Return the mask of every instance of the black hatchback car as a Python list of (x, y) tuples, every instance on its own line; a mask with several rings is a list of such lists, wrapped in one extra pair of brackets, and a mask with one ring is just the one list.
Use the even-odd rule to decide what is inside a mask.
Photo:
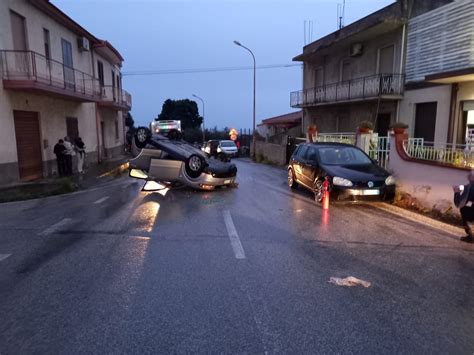
[(361, 200), (393, 200), (395, 193), (395, 180), (388, 171), (378, 165), (364, 152), (360, 149), (351, 145), (335, 143), (303, 143), (298, 146), (291, 157), (288, 167), (288, 185), (292, 188), (301, 185), (314, 193), (316, 202), (321, 202), (323, 193), (322, 188), (323, 181), (328, 177), (330, 185), (331, 199), (356, 201)]

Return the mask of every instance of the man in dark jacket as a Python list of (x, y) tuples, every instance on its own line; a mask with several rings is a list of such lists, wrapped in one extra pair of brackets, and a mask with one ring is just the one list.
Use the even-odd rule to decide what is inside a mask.
[(66, 168), (65, 151), (64, 142), (61, 138), (58, 142), (54, 147), (54, 154), (56, 155), (58, 172), (59, 176), (62, 177), (66, 175)]
[(461, 238), (461, 241), (472, 243), (474, 242), (473, 232), (471, 226), (470, 222), (474, 222), (474, 204), (473, 206), (474, 198), (474, 171), (471, 171), (468, 176), (469, 183), (465, 185), (457, 185), (453, 186), (454, 194), (454, 202), (456, 207), (460, 208), (460, 211), (464, 228), (467, 234), (467, 236)]

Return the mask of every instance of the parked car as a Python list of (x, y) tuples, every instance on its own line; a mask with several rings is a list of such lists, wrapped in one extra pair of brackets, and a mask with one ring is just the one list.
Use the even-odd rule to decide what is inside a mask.
[(196, 189), (207, 190), (211, 190), (219, 186), (232, 186), (235, 182), (237, 169), (234, 164), (222, 162), (218, 160), (208, 158), (201, 150), (182, 140), (178, 139), (170, 139), (159, 134), (153, 134), (147, 127), (139, 127), (136, 131), (133, 143), (135, 147), (134, 150), (139, 152), (136, 158), (130, 160), (129, 165), (129, 175), (134, 178), (148, 180), (171, 182), (179, 182)]
[(224, 161), (228, 161), (230, 157), (234, 157), (238, 155), (238, 149), (234, 141), (230, 140), (210, 140), (205, 143), (201, 149), (210, 157), (214, 157)]
[(322, 185), (324, 180), (328, 177), (331, 199), (356, 201), (361, 200), (393, 200), (395, 193), (395, 179), (383, 168), (378, 165), (364, 152), (360, 149), (351, 145), (335, 143), (303, 143), (298, 146), (291, 157), (288, 167), (288, 184), (291, 189), (300, 185), (314, 193), (316, 202), (321, 202), (323, 193)]
[(234, 157), (238, 155), (238, 150), (237, 146), (234, 141), (230, 140), (221, 140), (217, 149), (218, 154), (219, 153), (221, 152), (231, 157)]

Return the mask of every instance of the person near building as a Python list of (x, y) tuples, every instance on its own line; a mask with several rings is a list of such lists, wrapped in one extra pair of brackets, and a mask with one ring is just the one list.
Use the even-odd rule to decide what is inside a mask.
[(81, 138), (82, 137), (77, 137), (75, 141), (75, 150), (77, 154), (77, 169), (78, 173), (82, 174), (84, 173), (83, 166), (84, 168), (85, 152), (85, 145)]
[(74, 148), (69, 137), (68, 136), (64, 137), (65, 156), (66, 176), (71, 176), (72, 174), (72, 158), (75, 154)]
[(65, 154), (65, 150), (64, 141), (60, 138), (56, 144), (55, 143), (54, 149), (53, 151), (56, 156), (58, 173), (60, 177), (64, 177), (66, 174)]
[(470, 170), (472, 171), (468, 175), (468, 184), (464, 185), (457, 185), (453, 186), (454, 194), (454, 203), (460, 210), (463, 225), (465, 230), (467, 234), (465, 237), (461, 237), (461, 241), (470, 243), (474, 242), (473, 232), (472, 230), (471, 223), (474, 222), (474, 204), (473, 206), (474, 198), (474, 170)]

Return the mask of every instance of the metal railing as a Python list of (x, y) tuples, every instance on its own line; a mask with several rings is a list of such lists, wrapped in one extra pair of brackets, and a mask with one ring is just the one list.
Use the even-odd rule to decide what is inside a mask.
[(132, 103), (131, 95), (126, 91), (119, 88), (115, 86), (110, 85), (102, 86), (101, 97), (102, 95), (101, 101), (113, 102), (121, 106), (131, 107)]
[(99, 80), (88, 74), (68, 66), (58, 61), (51, 59), (32, 51), (0, 50), (0, 67), (3, 80), (12, 80), (10, 81), (21, 80), (32, 81), (50, 86), (56, 88), (60, 88), (74, 93), (100, 97), (101, 95)]
[(418, 159), (436, 162), (454, 166), (457, 167), (463, 167), (474, 168), (474, 146), (469, 144), (464, 145), (442, 144), (431, 142), (427, 142), (420, 138), (412, 138), (405, 141), (403, 144), (405, 151), (410, 157)]
[(404, 74), (379, 74), (372, 76), (364, 77), (325, 85), (308, 89), (292, 92), (290, 95), (290, 105), (293, 107), (301, 107), (333, 102), (346, 101), (356, 99), (372, 98), (382, 96), (388, 96), (392, 95), (399, 96), (403, 94), (404, 90)]
[(354, 133), (322, 133), (317, 135), (317, 139), (316, 137), (317, 142), (324, 142), (343, 143), (348, 144), (355, 145), (356, 141), (356, 134)]

